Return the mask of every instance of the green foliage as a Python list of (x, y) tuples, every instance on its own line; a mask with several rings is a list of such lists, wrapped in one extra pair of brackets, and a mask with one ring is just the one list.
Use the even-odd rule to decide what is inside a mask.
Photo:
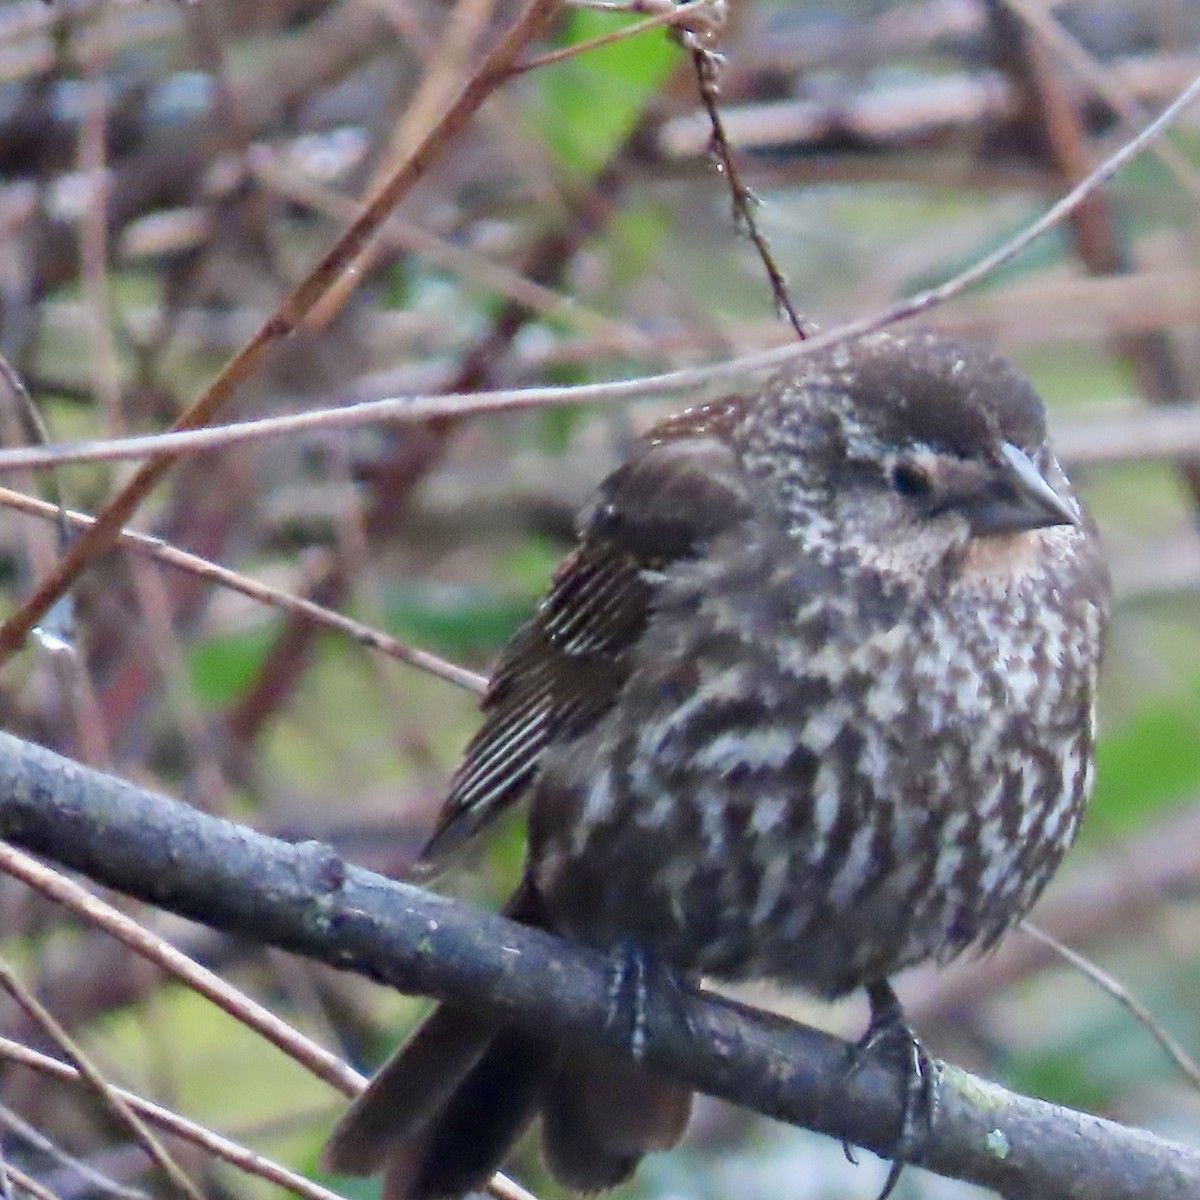
[(1114, 356), (1098, 355), (1093, 346), (1086, 344), (1057, 342), (1051, 345), (1035, 345), (1022, 347), (1009, 355), (1028, 373), (1052, 414), (1070, 411), (1085, 414), (1106, 400), (1124, 399), (1134, 393), (1134, 384), (1128, 366)]
[(289, 1108), (302, 1112), (331, 1099), (329, 1088), (258, 1035), (191, 990), (171, 985), (156, 992), (154, 1018), (149, 1021), (142, 1005), (123, 1009), (97, 1021), (95, 1036), (108, 1061), (121, 1063), (123, 1077), (134, 1089), (152, 1093), (163, 1048), (158, 1039), (169, 1031), (177, 1107), (195, 1119), (231, 1129), (241, 1120), (256, 1120), (268, 1112), (280, 1119)]
[[(384, 612), (388, 632), (419, 647), (472, 661), (495, 652), (526, 617), (561, 555), (561, 549), (537, 537), (509, 553), (497, 567), (498, 586), (450, 586), (424, 580), (394, 582), (384, 589)], [(189, 677), (195, 694), (206, 707), (219, 708), (234, 702), (253, 681), (278, 634), (278, 625), (273, 623), (207, 639), (188, 648)]]
[[(1071, 244), (1068, 236), (1056, 228), (1039, 239), (1015, 259), (997, 268), (973, 287), (982, 292), (997, 292), (1019, 281), (1038, 276), (1071, 257)], [(918, 273), (907, 281), (906, 290), (916, 291), (937, 286), (966, 269), (1025, 229), (1042, 211), (1040, 206), (1031, 206), (1028, 210), (1015, 214), (1008, 226), (991, 230), (984, 240), (957, 257), (950, 257), (939, 263), (934, 271)]]
[(614, 282), (618, 285), (632, 285), (645, 276), (662, 253), (663, 245), (672, 232), (674, 217), (664, 206), (642, 203), (625, 208), (613, 218), (610, 226), (611, 270)]
[(550, 454), (563, 454), (568, 448), (573, 434), (589, 415), (585, 409), (579, 406), (551, 406), (540, 412), (537, 417), (541, 448)]
[(382, 1176), (371, 1178), (359, 1178), (340, 1176), (325, 1178), (329, 1179), (336, 1178), (336, 1192), (347, 1200), (377, 1200), (380, 1195), (382, 1186)]
[[(543, 593), (554, 571), (563, 558), (563, 548), (553, 540), (542, 536), (533, 536), (511, 550), (503, 558), (498, 568), (498, 576), (508, 589), (529, 596), (533, 602)], [(526, 617), (532, 607), (531, 602), (525, 612)]]
[(187, 654), (191, 687), (202, 705), (216, 709), (232, 703), (252, 682), (275, 638), (277, 626), (263, 625), (253, 629), (216, 637), (191, 645)]
[(402, 311), (411, 307), (413, 296), (412, 280), (407, 260), (403, 258), (397, 258), (378, 273), (375, 296), (381, 308)]
[(530, 603), (528, 596), (506, 594), (489, 587), (446, 586), (422, 581), (406, 581), (392, 583), (384, 591), (384, 608), (389, 630), (399, 637), (437, 653), (475, 660), (490, 653), (505, 641), (529, 613)]
[[(581, 57), (543, 69), (538, 76), (540, 90), (536, 124), (559, 165), (574, 175), (588, 176), (600, 168), (631, 131), (649, 98), (654, 94), (678, 60), (678, 52), (663, 31), (655, 31), (594, 50)], [(563, 45), (576, 45), (614, 30), (612, 15), (576, 9), (567, 20)]]
[(1152, 704), (1132, 718), (1123, 728), (1100, 739), (1097, 751), (1097, 780), (1091, 808), (1091, 820), (1104, 832), (1131, 830), (1144, 822), (1145, 817), (1166, 804), (1193, 798), (1200, 789), (1200, 682), (1190, 695)]
[(1104, 468), (1102, 486), (1089, 487), (1086, 492), (1089, 506), (1103, 533), (1115, 530), (1126, 539), (1137, 537), (1159, 537), (1173, 525), (1181, 527), (1183, 522), (1180, 510), (1181, 489), (1178, 474), (1161, 463), (1127, 463)]
[(1092, 1077), (1089, 1058), (1081, 1046), (1075, 1045), (1052, 1050), (1042, 1047), (1037, 1053), (1008, 1064), (1004, 1074), (1009, 1084), (1020, 1092), (1088, 1111), (1102, 1110), (1108, 1098), (1108, 1089)]

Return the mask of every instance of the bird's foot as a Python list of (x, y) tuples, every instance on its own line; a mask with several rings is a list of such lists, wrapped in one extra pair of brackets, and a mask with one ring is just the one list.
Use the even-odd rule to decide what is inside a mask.
[[(905, 1072), (899, 1131), (891, 1151), (892, 1165), (878, 1200), (886, 1200), (893, 1190), (905, 1164), (919, 1161), (932, 1130), (938, 1103), (938, 1081), (936, 1065), (907, 1021), (898, 997), (885, 979), (866, 986), (871, 1012), (868, 1028), (862, 1039), (847, 1052), (846, 1075), (851, 1077), (871, 1058), (883, 1057), (890, 1062), (901, 1061)], [(856, 1161), (849, 1143), (844, 1143), (844, 1150), (851, 1163)]]
[(653, 957), (640, 945), (628, 939), (616, 945), (609, 953), (607, 1022), (610, 1028), (624, 1028), (627, 1032), (627, 1042), (634, 1061), (639, 1063), (644, 1057), (647, 1033), (649, 1004), (652, 993), (665, 998), (672, 1021), (690, 1037), (695, 1037), (694, 1028), (682, 1002), (686, 988), (684, 980), (670, 967)]

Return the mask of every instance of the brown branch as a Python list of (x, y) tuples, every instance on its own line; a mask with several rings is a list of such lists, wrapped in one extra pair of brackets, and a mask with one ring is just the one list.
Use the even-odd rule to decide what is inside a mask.
[[(268, 349), (291, 333), (365, 246), (390, 214), (488, 97), (503, 82), (527, 45), (547, 28), (559, 9), (559, 0), (529, 0), (520, 15), (408, 159), (371, 200), (357, 221), (346, 231), (173, 427), (190, 430), (210, 423), (260, 365)], [(148, 460), (98, 515), (95, 524), (78, 538), (57, 567), (20, 609), (0, 626), (0, 665), (16, 650), (54, 602), (65, 593), (83, 570), (110, 546), (124, 524), (173, 466), (177, 457), (167, 455)]]
[[(609, 219), (616, 209), (615, 195), (621, 190), (640, 133), (636, 129), (592, 180), (588, 190), (562, 223), (541, 234), (527, 252), (519, 276), (543, 290), (556, 284), (569, 269), (579, 250)], [(235, 750), (247, 746), (301, 678), (306, 661), (304, 652), (312, 637), (312, 625), (293, 619), (272, 647), (254, 681), (227, 714), (226, 726)], [(370, 529), (393, 523), (417, 483), (436, 465), (457, 426), (451, 413), (447, 419), (432, 419), (397, 444), (384, 470), (375, 476), (364, 524)], [(506, 360), (515, 337), (539, 311), (522, 297), (509, 296), (491, 321), (489, 327), (464, 356), (445, 391), (470, 392), (488, 385)], [(310, 589), (326, 605), (338, 605), (348, 583), (342, 565), (334, 562)]]
[[(171, 454), (202, 443), (225, 444), (287, 425), (298, 429), (317, 420), (327, 426), (385, 419), (420, 422), (475, 413), (588, 401), (675, 395), (698, 386), (744, 380), (750, 373), (780, 366), (822, 349), (928, 313), (982, 281), (1019, 255), (1041, 236), (1064, 222), (1076, 208), (1154, 141), (1200, 96), (1199, 74), (1158, 116), (1021, 231), (943, 283), (907, 297), (870, 316), (853, 320), (809, 339), (710, 366), (684, 369), (642, 378), (574, 388), (536, 388), (471, 395), (425, 396), (369, 402), (321, 415), (303, 414), (275, 422), (245, 422), (239, 427), (208, 431), (183, 431), (111, 445), (85, 443), (80, 446), (0, 452), (0, 467), (47, 465), (69, 461), (99, 461), (144, 457), (150, 446), (171, 448)], [(460, 376), (466, 386), (476, 386), (470, 360)], [(475, 359), (482, 370), (489, 348), (482, 344)], [(495, 335), (505, 333), (501, 323)]]
[[(990, 0), (989, 7), (1002, 65), (1008, 68), (1021, 97), (1026, 126), (1035, 134), (1031, 139), (1065, 184), (1071, 185), (1086, 177), (1091, 168), (1083, 123), (1078, 106), (1072, 100), (1051, 49), (1025, 28), (1005, 0)], [(1143, 393), (1155, 404), (1176, 405), (1186, 402), (1189, 390), (1169, 339), (1162, 329), (1117, 334), (1113, 341), (1117, 351), (1132, 367)], [(1097, 190), (1076, 207), (1069, 219), (1077, 255), (1089, 273), (1105, 277), (1129, 272), (1130, 257), (1118, 236), (1109, 199)], [(1178, 468), (1196, 506), (1200, 504), (1200, 461), (1183, 460)]]
[(702, 34), (688, 32), (683, 35), (688, 42), (700, 97), (710, 124), (709, 154), (714, 160), (718, 171), (724, 178), (730, 193), (735, 223), (751, 240), (766, 273), (777, 313), (785, 316), (798, 338), (803, 341), (807, 336), (801, 320), (795, 310), (783, 275), (758, 224), (754, 212), (756, 199), (742, 179), (728, 140), (718, 102), (722, 57), (700, 41)]
[[(117, 537), (119, 543), (163, 565), (172, 567), (280, 610), (321, 628), (334, 631), (356, 643), (375, 650), (478, 694), (482, 692), (486, 682), (483, 677), (428, 652), (413, 648), (378, 630), (305, 598), (298, 597), (165, 543), (162, 539), (126, 530)], [(0, 505), (47, 519), (62, 518), (74, 528), (86, 529), (95, 521), (91, 516), (71, 510), (62, 510), (48, 503), (0, 486)]]

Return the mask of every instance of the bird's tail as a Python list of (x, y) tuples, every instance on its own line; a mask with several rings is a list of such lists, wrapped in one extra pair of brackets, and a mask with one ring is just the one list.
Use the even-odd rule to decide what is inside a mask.
[[(644, 1153), (672, 1147), (682, 1135), (690, 1112), (691, 1093), (650, 1076), (635, 1066), (600, 1056), (575, 1052), (492, 1019), (446, 1004), (435, 1010), (404, 1047), (385, 1064), (335, 1128), (321, 1158), (326, 1169), (351, 1174), (384, 1173), (383, 1200), (426, 1200), (458, 1196), (484, 1187), (524, 1129), (542, 1112), (545, 1157), (553, 1175), (572, 1190), (595, 1193), (629, 1179)], [(526, 885), (506, 909), (516, 919), (535, 924)]]

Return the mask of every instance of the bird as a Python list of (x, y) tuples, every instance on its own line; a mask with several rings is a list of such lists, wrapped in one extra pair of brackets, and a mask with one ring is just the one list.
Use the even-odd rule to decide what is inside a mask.
[[(677, 981), (770, 982), (832, 1000), (865, 988), (872, 1018), (863, 1046), (910, 1034), (890, 979), (909, 966), (990, 950), (1036, 901), (1073, 840), (1093, 784), (1096, 694), (1110, 586), (1095, 527), (1050, 449), (1041, 399), (1012, 364), (983, 347), (923, 331), (872, 334), (812, 350), (763, 380), (669, 417), (639, 438), (578, 519), (578, 539), (533, 615), (500, 654), (482, 703), (483, 719), (459, 766), (419, 866), (431, 874), (518, 799), (529, 803), (525, 875), (504, 911), (514, 920), (668, 971)], [(544, 1157), (553, 1176), (577, 1193), (599, 1192), (628, 1180), (645, 1154), (675, 1146), (687, 1125), (692, 1095), (628, 1060), (578, 1053), (487, 1014), (443, 1003), (381, 1070), (335, 1128), (323, 1154), (327, 1168), (356, 1175), (384, 1171), (384, 1200), (436, 1200), (483, 1187), (518, 1137), (540, 1114)]]

